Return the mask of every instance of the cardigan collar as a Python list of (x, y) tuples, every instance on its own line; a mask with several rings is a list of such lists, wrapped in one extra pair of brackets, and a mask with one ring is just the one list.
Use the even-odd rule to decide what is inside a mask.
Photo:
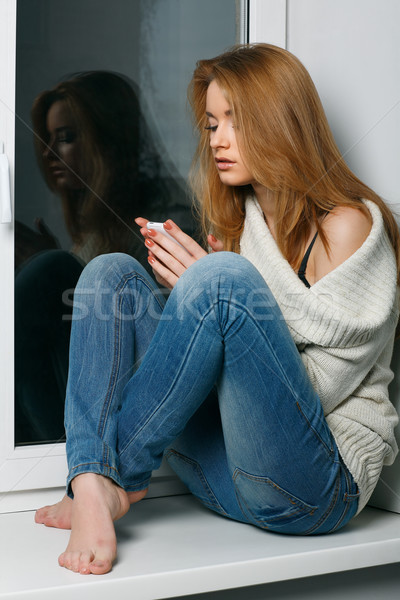
[(246, 213), (244, 228), (240, 242), (240, 253), (249, 260), (259, 270), (275, 297), (296, 343), (314, 343), (324, 345), (345, 346), (362, 344), (386, 321), (392, 328), (398, 317), (398, 299), (396, 263), (393, 250), (387, 235), (379, 208), (371, 201), (364, 201), (371, 214), (373, 223), (370, 233), (360, 248), (344, 262), (309, 288), (304, 285), (280, 251), (264, 219), (261, 208), (254, 196), (247, 198), (245, 206)]

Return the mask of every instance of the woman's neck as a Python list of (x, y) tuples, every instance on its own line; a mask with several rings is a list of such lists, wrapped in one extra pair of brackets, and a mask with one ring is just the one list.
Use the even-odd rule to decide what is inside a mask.
[(258, 202), (263, 212), (265, 220), (273, 236), (275, 237), (275, 226), (274, 228), (275, 220), (276, 198), (272, 191), (260, 184), (253, 184), (253, 189)]

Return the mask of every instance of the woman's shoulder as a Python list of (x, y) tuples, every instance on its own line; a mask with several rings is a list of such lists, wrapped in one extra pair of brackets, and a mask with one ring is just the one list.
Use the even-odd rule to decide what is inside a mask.
[(330, 246), (342, 248), (344, 252), (349, 252), (351, 254), (360, 247), (368, 236), (372, 226), (372, 219), (368, 210), (365, 212), (357, 208), (348, 206), (340, 206), (332, 210), (324, 219), (321, 226)]
[(321, 240), (316, 248), (314, 256), (314, 267), (315, 281), (317, 281), (341, 264), (359, 249), (367, 238), (371, 230), (372, 224), (372, 219), (368, 212), (364, 212), (358, 208), (346, 206), (341, 206), (334, 209), (325, 217), (321, 225), (322, 230), (328, 243), (328, 248), (325, 248)]

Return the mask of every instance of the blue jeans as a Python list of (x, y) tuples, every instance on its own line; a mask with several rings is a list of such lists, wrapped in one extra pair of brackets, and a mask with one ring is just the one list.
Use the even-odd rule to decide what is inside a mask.
[(180, 278), (166, 302), (143, 268), (128, 255), (114, 254), (97, 257), (84, 270), (75, 292), (66, 406), (67, 453), (69, 465), (67, 488), (71, 496), (70, 482), (77, 474), (91, 472), (110, 477), (128, 492), (147, 488), (153, 470), (159, 467), (164, 453), (173, 468), (190, 490), (203, 504), (222, 515), (272, 531), (295, 534), (317, 534), (333, 531), (344, 525), (357, 511), (358, 489), (342, 460), (325, 419), (320, 401), (312, 386), (276, 301), (258, 271), (244, 258), (234, 253), (222, 252), (206, 256), (191, 266)]

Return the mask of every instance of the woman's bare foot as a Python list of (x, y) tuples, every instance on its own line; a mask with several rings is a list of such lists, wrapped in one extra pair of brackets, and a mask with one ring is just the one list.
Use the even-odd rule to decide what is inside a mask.
[[(44, 524), (45, 526), (66, 529), (71, 529), (72, 499), (65, 495), (61, 501), (53, 505), (43, 507), (37, 510), (35, 514), (35, 522), (39, 524)], [(146, 496), (148, 489), (144, 489), (136, 492), (127, 492), (127, 496), (130, 504), (134, 504), (142, 499)]]
[(38, 509), (35, 514), (35, 523), (43, 524), (49, 527), (54, 527), (64, 529), (71, 529), (72, 499), (65, 495), (61, 501), (55, 504)]
[(74, 493), (71, 516), (71, 533), (70, 540), (65, 552), (59, 556), (59, 565), (82, 574), (104, 574), (111, 570), (117, 548), (115, 531), (113, 521), (122, 517), (129, 509), (130, 503), (126, 492), (110, 479), (93, 473), (85, 473), (74, 478), (72, 482), (72, 489)]
[(138, 502), (146, 496), (148, 491), (148, 487), (146, 489), (138, 491), (127, 492), (127, 496), (130, 504), (133, 504)]

